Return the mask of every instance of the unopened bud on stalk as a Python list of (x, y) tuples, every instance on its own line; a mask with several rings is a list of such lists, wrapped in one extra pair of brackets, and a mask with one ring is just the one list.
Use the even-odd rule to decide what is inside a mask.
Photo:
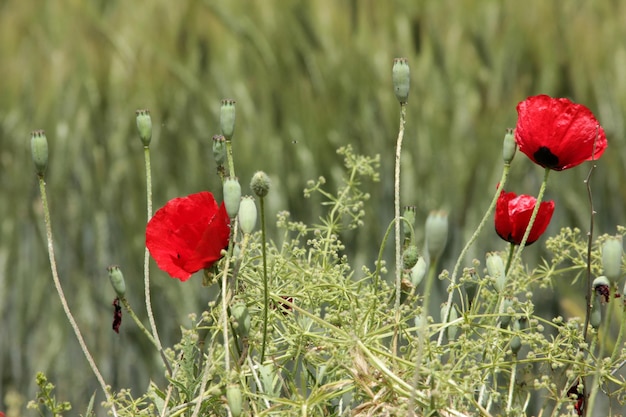
[(409, 243), (413, 243), (411, 240), (414, 227), (415, 227), (416, 215), (416, 206), (405, 206), (404, 209), (403, 218), (406, 220), (402, 222), (404, 241)]
[(622, 240), (622, 236), (613, 236), (615, 237), (610, 237), (602, 244), (602, 263), (605, 276), (612, 282), (617, 282), (621, 277), (622, 253), (623, 253)]
[(237, 324), (237, 332), (240, 337), (247, 337), (249, 334), (251, 324), (251, 320), (249, 312), (247, 307), (244, 302), (236, 302), (231, 308), (231, 312), (232, 316)]
[(600, 276), (595, 278), (592, 284), (592, 287), (596, 296), (599, 296), (601, 301), (605, 303), (609, 302), (610, 292), (610, 282), (606, 276)]
[(593, 298), (594, 300), (591, 309), (589, 321), (592, 327), (597, 330), (600, 326), (602, 322), (602, 307), (601, 309), (602, 301), (602, 296), (596, 293)]
[(503, 161), (507, 164), (511, 163), (515, 155), (517, 148), (517, 144), (514, 137), (513, 129), (508, 128), (503, 141)]
[(417, 264), (419, 257), (417, 246), (412, 245), (407, 247), (403, 253), (402, 259), (403, 263), (403, 269), (408, 270), (413, 268)]
[(121, 298), (125, 296), (126, 289), (124, 277), (119, 267), (117, 266), (111, 266), (107, 268), (109, 275), (109, 280), (117, 295)]
[(230, 141), (234, 133), (236, 109), (235, 106), (235, 100), (229, 99), (225, 99), (221, 101), (220, 118), (220, 123), (221, 131), (226, 140)]
[(241, 185), (236, 177), (229, 177), (224, 180), (223, 189), (224, 203), (228, 214), (231, 219), (236, 216), (239, 210), (239, 206), (241, 201)]
[(431, 262), (435, 261), (440, 257), (444, 250), (447, 242), (448, 230), (448, 216), (446, 212), (442, 211), (433, 211), (428, 215), (425, 225), (426, 248)]
[(253, 192), (259, 197), (264, 197), (268, 194), (271, 184), (270, 178), (265, 172), (261, 171), (257, 171), (253, 176), (251, 180), (250, 186)]
[(407, 58), (395, 58), (393, 62), (392, 73), (392, 77), (394, 92), (400, 104), (405, 104), (408, 100), (410, 85), (410, 70)]
[(215, 161), (218, 166), (224, 165), (226, 158), (226, 150), (225, 139), (223, 135), (214, 135), (212, 139), (213, 143), (212, 148), (213, 156)]
[(46, 136), (44, 130), (36, 130), (31, 133), (31, 151), (32, 157), (36, 170), (37, 176), (43, 177), (47, 167), (48, 161), (48, 145)]
[(488, 253), (486, 261), (487, 271), (491, 278), (494, 279), (494, 284), (498, 292), (502, 292), (505, 286), (506, 279), (504, 262), (500, 256), (496, 253)]
[(428, 266), (424, 258), (425, 257), (420, 257), (416, 263), (413, 267), (410, 272), (410, 279), (413, 286), (416, 287), (419, 285), (425, 276), (428, 268)]
[[(514, 355), (517, 355), (522, 346), (521, 339), (519, 335), (515, 334), (511, 339), (510, 346), (512, 351)], [(511, 324), (510, 329), (514, 332), (519, 332), (521, 328), (520, 323), (518, 319), (514, 319)]]
[(241, 198), (238, 216), (239, 220), (240, 227), (243, 233), (247, 234), (251, 233), (254, 229), (256, 223), (257, 217), (257, 210), (255, 202), (252, 196), (245, 196)]
[(151, 141), (152, 133), (152, 123), (150, 113), (147, 109), (141, 109), (136, 111), (136, 122), (140, 138), (144, 146), (144, 147), (148, 147)]
[(237, 417), (241, 416), (242, 412), (243, 399), (241, 389), (238, 384), (229, 384), (226, 389), (226, 395), (228, 406), (233, 417)]

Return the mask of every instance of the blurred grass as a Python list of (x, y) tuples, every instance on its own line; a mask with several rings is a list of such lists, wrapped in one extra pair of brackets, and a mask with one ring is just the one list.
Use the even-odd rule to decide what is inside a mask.
[[(59, 266), (69, 299), (105, 377), (116, 389), (126, 385), (143, 391), (151, 378), (159, 378), (152, 352), (128, 320), (117, 337), (110, 329), (113, 293), (106, 279), (106, 265), (119, 264), (126, 274), (131, 302), (142, 312), (142, 258), (145, 215), (143, 159), (133, 120), (136, 108), (150, 108), (156, 128), (152, 148), (156, 208), (171, 198), (205, 189), (221, 192), (210, 153), (210, 139), (218, 130), (219, 101), (225, 97), (237, 99), (235, 146), (237, 170), (245, 191), (252, 172), (261, 169), (269, 173), (275, 183), (268, 202), (270, 215), (287, 208), (297, 220), (314, 221), (320, 213), (301, 196), (305, 181), (323, 174), (332, 183), (341, 173), (336, 147), (350, 142), (358, 152), (383, 155), (381, 183), (371, 185), (372, 199), (364, 230), (343, 237), (356, 265), (372, 263), (385, 226), (392, 218), (392, 169), (399, 110), (389, 82), (393, 57), (406, 55), (411, 66), (412, 80), (403, 163), (403, 204), (416, 205), (420, 220), (432, 209), (445, 208), (451, 212), (453, 242), (448, 252), (455, 255), (482, 215), (501, 172), (500, 145), (505, 129), (516, 124), (515, 104), (527, 96), (541, 93), (569, 97), (592, 108), (608, 134), (609, 147), (593, 176), (597, 232), (613, 232), (615, 224), (625, 224), (624, 113), (626, 106), (626, 4), (618, 1), (588, 2), (579, 0), (534, 2), (464, 1), (320, 1), (270, 0), (262, 2), (170, 1), (90, 1), (22, 2), (16, 0), (0, 2), (0, 313), (0, 410), (6, 393), (14, 391), (33, 398), (35, 372), (42, 369), (58, 386), (58, 395), (82, 407), (97, 388), (65, 320), (50, 280), (37, 188), (28, 149), (30, 130), (46, 129), (51, 149), (48, 181)], [(164, 344), (175, 343), (187, 313), (199, 311), (211, 295), (198, 295), (197, 280), (182, 286), (153, 267), (153, 303)], [(589, 213), (584, 183), (587, 166), (552, 175), (547, 195), (558, 204), (550, 232), (566, 225), (587, 227)], [(513, 164), (510, 190), (535, 194), (543, 172), (520, 154)], [(486, 232), (472, 255), (482, 259), (485, 251), (504, 247), (494, 234)], [(539, 256), (540, 243), (524, 256)], [(569, 291), (582, 305), (584, 296)]]

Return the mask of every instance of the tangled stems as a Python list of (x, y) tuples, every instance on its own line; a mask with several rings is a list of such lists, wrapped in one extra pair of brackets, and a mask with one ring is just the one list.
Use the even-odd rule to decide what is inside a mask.
[(70, 324), (78, 340), (80, 346), (105, 395), (107, 402), (111, 405), (111, 409), (114, 416), (117, 417), (117, 413), (113, 399), (108, 390), (104, 379), (98, 369), (95, 362), (88, 349), (77, 324), (72, 314), (63, 291), (58, 274), (53, 244), (53, 238), (49, 208), (45, 181), (42, 174), (38, 176), (43, 208), (50, 265), (55, 287), (60, 299), (62, 306)]
[[(461, 263), (469, 250), (478, 237), (495, 208), (498, 198), (506, 183), (510, 167), (510, 163), (505, 163), (499, 185), (489, 207), (475, 231), (462, 250), (455, 264), (451, 277), (450, 288), (455, 285)], [(442, 324), (448, 323), (447, 322), (452, 306), (453, 291), (449, 291), (449, 294), (442, 320)], [(443, 326), (439, 333), (437, 345), (438, 346), (442, 345), (445, 327)], [(528, 228), (525, 235), (525, 240), (527, 239), (530, 229)], [(540, 206), (538, 201), (535, 210)], [(536, 211), (534, 215), (536, 218)]]
[[(151, 304), (150, 281), (150, 275), (149, 270), (150, 262), (150, 254), (146, 245), (144, 259), (144, 284), (146, 308), (154, 342), (168, 370), (171, 375), (171, 369), (166, 359), (158, 333)], [(152, 218), (152, 191), (151, 170), (150, 153), (149, 146), (144, 146), (144, 155), (146, 175), (147, 216), (147, 222)]]

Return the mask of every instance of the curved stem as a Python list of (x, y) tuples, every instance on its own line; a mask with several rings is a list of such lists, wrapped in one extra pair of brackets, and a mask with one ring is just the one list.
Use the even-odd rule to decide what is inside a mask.
[(395, 278), (396, 292), (394, 308), (396, 312), (399, 311), (401, 294), (401, 278), (402, 274), (401, 253), (401, 235), (400, 212), (400, 187), (401, 165), (401, 153), (406, 121), (406, 103), (401, 103), (401, 110), (399, 130), (396, 144), (395, 163), (394, 188), (394, 208), (395, 230), (395, 257), (396, 267), (395, 271), (396, 273)]
[[(500, 181), (495, 194), (491, 201), (490, 205), (477, 228), (462, 250), (455, 264), (451, 277), (450, 286), (455, 286), (460, 266), (470, 248), (478, 237), (495, 208), (496, 204), (501, 192), (505, 186), (510, 168), (510, 164), (505, 163)], [(453, 291), (449, 291), (449, 293), (445, 311), (442, 318), (442, 325), (447, 322), (452, 304)], [(439, 333), (437, 346), (440, 346), (443, 340), (445, 326), (443, 326)]]
[(86, 345), (81, 332), (72, 314), (66, 299), (58, 274), (53, 243), (53, 236), (45, 181), (43, 176), (38, 176), (43, 208), (49, 258), (53, 280), (64, 311), (71, 326), (75, 334), (81, 348), (105, 395), (107, 402), (111, 404), (111, 409), (114, 416), (117, 417), (117, 413), (113, 399), (108, 390), (103, 377), (98, 369), (96, 364)]

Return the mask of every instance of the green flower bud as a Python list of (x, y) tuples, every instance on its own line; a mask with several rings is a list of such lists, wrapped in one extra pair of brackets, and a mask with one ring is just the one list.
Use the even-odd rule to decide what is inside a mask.
[(602, 322), (602, 296), (597, 293), (594, 297), (594, 301), (591, 308), (590, 319), (590, 323), (593, 328), (597, 330), (600, 326)]
[(490, 277), (494, 279), (494, 284), (498, 292), (502, 292), (505, 286), (506, 279), (504, 262), (500, 256), (496, 253), (488, 253), (486, 261), (487, 271)]
[(231, 141), (234, 131), (236, 110), (235, 107), (235, 100), (229, 99), (225, 99), (221, 101), (220, 118), (220, 123), (221, 131), (226, 140)]
[(508, 128), (503, 141), (503, 153), (502, 153), (505, 164), (510, 164), (514, 158), (517, 148), (517, 144), (514, 137), (513, 129)]
[(602, 263), (605, 276), (612, 282), (617, 282), (621, 277), (621, 269), (623, 248), (622, 243), (622, 236), (613, 236), (615, 237), (610, 237), (602, 244)]
[[(514, 355), (517, 355), (522, 346), (521, 339), (519, 335), (515, 334), (511, 339), (510, 346), (512, 351)], [(518, 319), (514, 319), (512, 322), (510, 327), (513, 332), (519, 332), (521, 328), (520, 324)]]
[(109, 274), (109, 278), (110, 282), (116, 293), (120, 298), (125, 296), (126, 289), (124, 277), (119, 267), (117, 266), (111, 266), (107, 268)]
[(593, 292), (598, 296), (600, 296), (600, 300), (606, 302), (604, 303), (609, 303), (610, 293), (610, 282), (606, 276), (600, 276), (595, 278), (592, 284)]
[(270, 179), (266, 173), (262, 171), (257, 171), (253, 176), (251, 180), (250, 186), (253, 192), (259, 197), (264, 197), (268, 194), (271, 184)]
[(48, 161), (48, 145), (46, 136), (44, 130), (38, 130), (31, 133), (31, 151), (32, 157), (36, 170), (37, 176), (43, 177), (47, 167)]
[(416, 287), (419, 285), (425, 276), (428, 268), (428, 266), (424, 258), (425, 257), (420, 257), (417, 262), (413, 267), (410, 272), (410, 279), (413, 286)]
[(464, 287), (468, 302), (468, 305), (471, 307), (477, 293), (478, 287), (478, 277), (474, 268), (470, 268), (469, 271), (470, 278), (464, 281), (463, 286)]
[(408, 100), (410, 85), (410, 70), (407, 58), (395, 58), (393, 62), (392, 73), (392, 77), (394, 92), (400, 104), (405, 104)]
[(212, 149), (213, 155), (215, 161), (218, 166), (223, 165), (226, 159), (226, 150), (225, 139), (223, 135), (214, 135), (212, 139), (213, 141)]
[(232, 316), (235, 320), (237, 332), (240, 337), (248, 337), (251, 325), (251, 320), (249, 312), (247, 307), (244, 302), (236, 302), (231, 308), (231, 312)]
[(448, 229), (448, 216), (446, 212), (442, 211), (433, 211), (428, 215), (425, 225), (426, 246), (429, 259), (433, 262), (439, 258), (443, 252), (447, 243)]
[(241, 390), (238, 384), (229, 384), (226, 389), (226, 396), (229, 408), (233, 417), (237, 417), (241, 416), (242, 412), (243, 399)]
[(152, 134), (152, 122), (149, 110), (141, 109), (136, 111), (136, 122), (140, 138), (145, 148), (150, 145)]
[(231, 219), (235, 217), (239, 211), (239, 207), (241, 200), (241, 187), (239, 182), (236, 177), (230, 177), (225, 179), (223, 185), (223, 189), (224, 203), (228, 214)]
[(255, 202), (252, 196), (244, 196), (241, 200), (238, 215), (240, 227), (243, 233), (247, 234), (251, 233), (254, 229), (256, 223), (257, 217), (257, 210)]
[(414, 267), (419, 259), (419, 255), (417, 247), (412, 245), (407, 247), (403, 253), (403, 258), (402, 256), (403, 264), (403, 269), (408, 270)]
[(505, 298), (501, 302), (499, 311), (501, 328), (505, 328), (510, 324), (511, 320), (511, 316), (509, 312), (508, 311), (513, 305), (513, 304), (512, 300)]
[(416, 216), (416, 206), (405, 206), (404, 209), (403, 218), (406, 220), (402, 222), (403, 234), (405, 243), (406, 242), (412, 243), (411, 240), (415, 226)]

